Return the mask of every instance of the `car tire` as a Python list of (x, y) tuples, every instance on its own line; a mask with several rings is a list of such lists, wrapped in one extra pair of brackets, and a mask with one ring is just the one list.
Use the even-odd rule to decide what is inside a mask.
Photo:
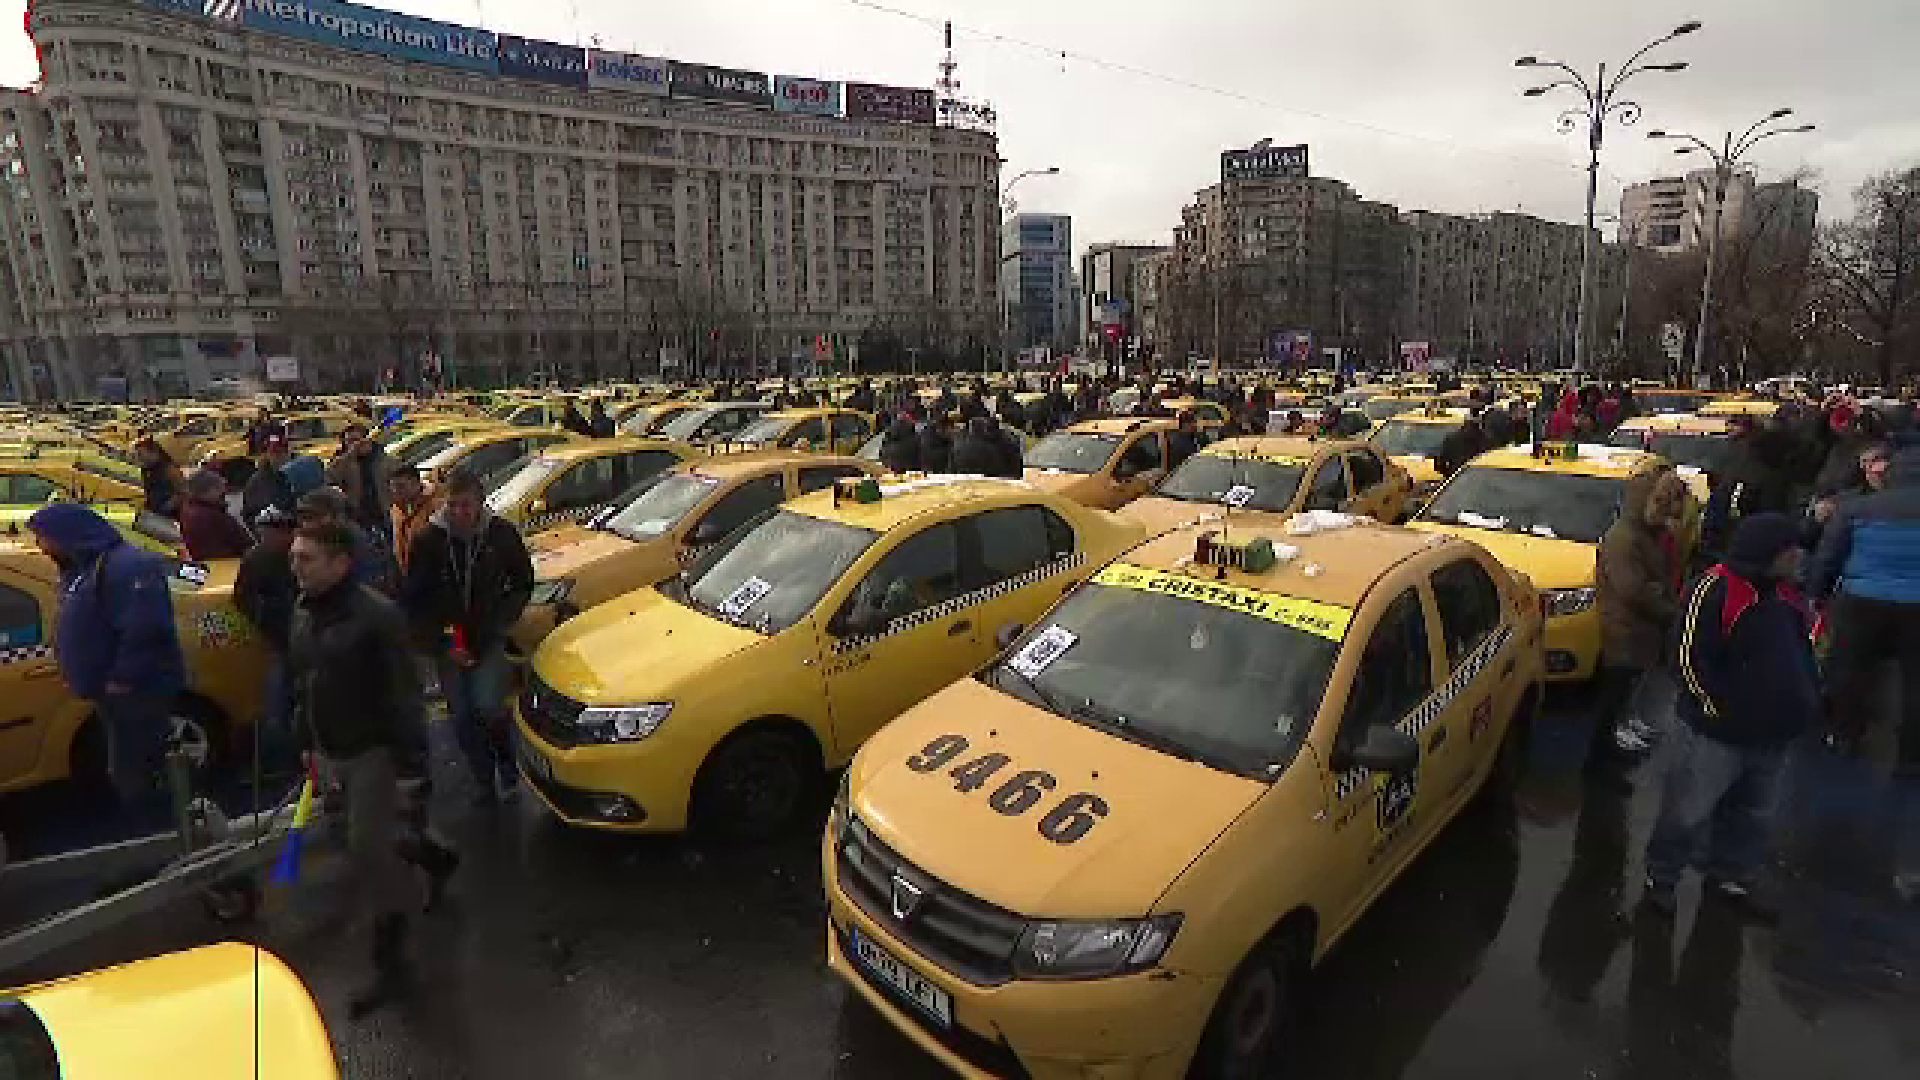
[(1266, 1080), (1287, 1075), (1283, 1054), (1288, 1050), (1297, 1017), (1296, 992), (1307, 968), (1301, 935), (1285, 929), (1259, 944), (1240, 964), (1216, 1001), (1188, 1076), (1199, 1080)]
[(692, 793), (692, 824), (701, 832), (731, 842), (751, 842), (777, 837), (795, 825), (820, 781), (821, 766), (816, 755), (800, 735), (776, 726), (758, 725), (735, 732), (711, 752), (698, 773)]
[(167, 713), (170, 744), (176, 742), (189, 753), (194, 779), (204, 781), (224, 775), (228, 748), (224, 721), (212, 707), (196, 698), (183, 695)]

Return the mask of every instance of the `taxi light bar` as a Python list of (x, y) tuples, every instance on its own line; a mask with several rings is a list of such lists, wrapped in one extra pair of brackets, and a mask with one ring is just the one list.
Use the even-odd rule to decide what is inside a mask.
[(881, 501), (881, 492), (877, 481), (870, 476), (844, 478), (836, 481), (833, 486), (833, 504), (837, 507), (845, 500), (860, 504), (876, 503)]
[(1267, 537), (1258, 537), (1248, 541), (1236, 543), (1216, 538), (1220, 535), (1212, 530), (1196, 536), (1194, 564), (1226, 568), (1236, 568), (1246, 573), (1262, 573), (1273, 568), (1278, 560), (1272, 543)]
[(1535, 444), (1534, 453), (1535, 458), (1551, 461), (1573, 461), (1579, 458), (1579, 445), (1572, 442), (1540, 442)]

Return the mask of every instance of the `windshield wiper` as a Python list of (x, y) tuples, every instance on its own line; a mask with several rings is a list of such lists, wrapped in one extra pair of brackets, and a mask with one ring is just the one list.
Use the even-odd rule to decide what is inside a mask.
[(1065, 715), (1128, 741), (1162, 752), (1179, 759), (1211, 765), (1197, 752), (1183, 743), (1155, 730), (1134, 725), (1123, 715), (1103, 708), (1086, 699), (1083, 703), (1068, 710)]
[(1058, 715), (1069, 718), (1072, 712), (1038, 684), (1035, 679), (1016, 669), (1010, 663), (1002, 662), (994, 668), (994, 672), (1005, 672), (1017, 677), (1041, 706)]

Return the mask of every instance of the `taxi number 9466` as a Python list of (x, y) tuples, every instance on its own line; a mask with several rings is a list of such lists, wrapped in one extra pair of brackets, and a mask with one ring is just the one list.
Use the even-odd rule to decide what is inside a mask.
[[(1098, 795), (1079, 791), (1060, 800), (1038, 821), (1038, 831), (1055, 844), (1070, 845), (1083, 838), (1109, 811), (1108, 803)], [(1035, 808), (1058, 784), (1057, 778), (1044, 770), (1021, 769), (1004, 778), (987, 796), (988, 805), (1003, 816), (1018, 817)], [(959, 764), (949, 771), (956, 790), (966, 794), (982, 789), (1013, 764), (1009, 755), (991, 751)], [(968, 738), (957, 734), (942, 734), (905, 760), (908, 769), (929, 775), (956, 761), (970, 746)]]

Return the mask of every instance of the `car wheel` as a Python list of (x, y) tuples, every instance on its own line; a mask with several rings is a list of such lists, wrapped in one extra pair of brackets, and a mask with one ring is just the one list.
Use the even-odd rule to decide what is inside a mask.
[(1190, 1075), (1201, 1080), (1257, 1080), (1288, 1075), (1280, 1059), (1289, 1042), (1296, 1014), (1295, 1001), (1296, 984), (1305, 971), (1304, 950), (1297, 934), (1283, 933), (1258, 945), (1243, 961), (1215, 1003)]
[(187, 757), (193, 776), (203, 779), (218, 775), (224, 764), (224, 733), (220, 720), (208, 707), (191, 698), (182, 698), (170, 710), (167, 719), (169, 748), (176, 748)]
[(734, 734), (709, 755), (695, 781), (692, 806), (695, 827), (731, 841), (755, 841), (778, 835), (797, 821), (818, 778), (819, 763), (795, 734), (772, 727), (755, 727)]

